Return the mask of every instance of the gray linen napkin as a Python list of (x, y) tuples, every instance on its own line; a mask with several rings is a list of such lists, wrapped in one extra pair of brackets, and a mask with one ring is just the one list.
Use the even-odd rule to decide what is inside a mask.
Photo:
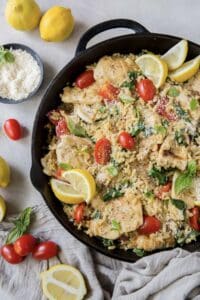
[[(61, 250), (58, 256), (47, 261), (38, 262), (29, 257), (24, 262), (19, 265), (10, 265), (0, 258), (0, 283), (1, 289), (12, 295), (15, 300), (27, 299), (32, 300), (36, 300), (45, 299), (42, 293), (40, 284), (39, 273), (58, 263), (65, 263), (70, 264), (78, 268), (84, 275), (88, 289), (88, 294), (86, 299), (95, 300), (111, 299), (114, 300), (140, 300), (147, 299), (160, 300), (177, 299), (175, 300), (189, 299), (200, 300), (200, 253), (189, 253), (180, 249), (176, 249), (145, 257), (134, 264), (120, 262), (106, 257), (91, 250), (83, 245), (68, 233), (64, 229), (51, 214), (45, 205), (34, 206), (34, 210), (36, 218), (31, 229), (31, 233), (42, 239), (50, 239), (60, 244)], [(7, 218), (4, 222), (0, 224), (0, 245), (2, 245), (6, 235), (12, 225), (11, 223), (15, 215)]]

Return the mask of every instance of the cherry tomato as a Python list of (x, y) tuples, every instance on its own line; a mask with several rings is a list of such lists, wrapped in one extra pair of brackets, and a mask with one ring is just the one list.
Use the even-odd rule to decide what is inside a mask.
[(99, 91), (99, 95), (103, 97), (104, 100), (113, 101), (111, 100), (116, 100), (117, 96), (118, 95), (120, 90), (118, 90), (120, 89), (113, 86), (113, 85), (109, 83), (105, 83), (101, 88)]
[(32, 252), (37, 242), (37, 239), (31, 235), (29, 234), (24, 234), (24, 235), (17, 239), (14, 244), (14, 249), (17, 254), (21, 256), (25, 256)]
[(171, 186), (172, 186), (171, 182), (168, 182), (168, 183), (160, 187), (160, 188), (157, 193), (157, 197), (161, 199), (162, 199), (164, 193), (166, 193), (170, 191), (171, 190)]
[(94, 155), (95, 159), (98, 164), (100, 164), (104, 165), (108, 163), (110, 159), (111, 149), (111, 144), (109, 140), (105, 138), (101, 138), (103, 139), (98, 140), (96, 144), (95, 143)]
[(50, 111), (47, 115), (47, 116), (49, 120), (53, 125), (57, 125), (59, 121), (62, 117), (59, 110), (54, 110)]
[(80, 223), (83, 219), (84, 217), (85, 203), (80, 203), (80, 204), (76, 206), (74, 213), (74, 218), (76, 222), (76, 223)]
[(56, 126), (56, 133), (57, 137), (59, 137), (63, 135), (68, 133), (68, 128), (65, 120), (64, 119), (60, 119), (62, 120), (59, 120)]
[(152, 233), (159, 231), (161, 227), (161, 223), (160, 222), (156, 217), (150, 216), (144, 216), (143, 224), (138, 230), (139, 234), (144, 234), (144, 235)]
[(14, 249), (14, 246), (11, 244), (6, 244), (8, 245), (4, 245), (1, 249), (1, 254), (4, 259), (11, 264), (17, 264), (23, 261), (24, 258), (16, 253)]
[(189, 223), (192, 228), (198, 231), (200, 231), (200, 211), (198, 207), (195, 207), (191, 209), (190, 212), (194, 215), (189, 218)]
[(58, 247), (58, 245), (52, 241), (44, 241), (46, 242), (42, 242), (35, 246), (35, 247), (32, 252), (33, 259), (34, 258), (40, 260), (46, 260), (51, 258), (57, 255), (59, 250)]
[(118, 137), (118, 141), (121, 146), (126, 149), (131, 150), (134, 148), (135, 144), (135, 140), (129, 133), (125, 132), (121, 132)]
[(93, 71), (94, 70), (87, 70), (85, 71), (78, 76), (75, 82), (76, 86), (80, 88), (81, 89), (85, 88), (89, 86), (93, 83), (95, 82)]
[(10, 119), (6, 120), (3, 126), (5, 132), (8, 137), (13, 140), (19, 140), (22, 136), (22, 130), (21, 126), (17, 120), (15, 119)]
[(139, 95), (143, 100), (147, 102), (153, 99), (156, 93), (156, 89), (152, 81), (148, 79), (141, 79), (136, 85), (136, 89)]

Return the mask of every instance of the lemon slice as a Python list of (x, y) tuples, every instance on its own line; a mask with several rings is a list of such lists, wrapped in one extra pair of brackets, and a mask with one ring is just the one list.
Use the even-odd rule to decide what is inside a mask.
[(10, 168), (6, 161), (1, 157), (0, 158), (0, 187), (4, 188), (7, 187), (10, 182)]
[(42, 280), (42, 287), (44, 295), (50, 300), (60, 300), (58, 299), (67, 300), (81, 300), (85, 296), (87, 292), (83, 276), (77, 269), (69, 265), (61, 264), (60, 265), (56, 265), (52, 267), (47, 271), (41, 273), (40, 276)]
[(4, 201), (3, 197), (0, 196), (0, 222), (2, 222), (5, 216), (6, 212), (6, 208), (5, 199)]
[(75, 169), (71, 170), (63, 172), (62, 176), (72, 187), (75, 190), (81, 195), (83, 195), (84, 198), (83, 198), (86, 203), (90, 203), (90, 202), (95, 195), (96, 191), (96, 185), (95, 181), (93, 177), (87, 170), (79, 169)]
[(174, 70), (180, 67), (184, 62), (186, 58), (188, 51), (188, 42), (185, 40), (181, 40), (181, 41), (171, 48), (162, 56), (161, 57), (167, 64), (170, 71)]
[(84, 196), (78, 192), (70, 185), (69, 184), (59, 180), (55, 179), (51, 179), (50, 183), (51, 185), (51, 187), (56, 197), (57, 198), (61, 201), (68, 204), (78, 204), (84, 201)]
[(175, 81), (179, 82), (183, 82), (190, 79), (190, 78), (196, 74), (199, 69), (200, 61), (200, 56), (197, 56), (197, 57), (185, 63), (179, 68), (169, 74), (170, 78)]
[(159, 56), (152, 54), (146, 54), (137, 58), (136, 61), (137, 64), (142, 71), (145, 76), (153, 81), (154, 85), (158, 88), (164, 83), (168, 74), (168, 68), (166, 62), (159, 57)]

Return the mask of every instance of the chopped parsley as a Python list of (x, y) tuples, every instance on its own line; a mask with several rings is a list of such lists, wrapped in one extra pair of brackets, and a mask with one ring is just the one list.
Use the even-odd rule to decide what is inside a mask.
[(146, 254), (144, 250), (143, 249), (135, 248), (134, 247), (133, 251), (138, 257), (142, 257)]
[(137, 77), (142, 73), (135, 71), (130, 71), (132, 72), (128, 72), (128, 74), (129, 80), (123, 82), (121, 86), (122, 87), (128, 88), (129, 90), (133, 90), (135, 86)]
[(107, 107), (103, 105), (104, 106), (102, 106), (97, 110), (101, 113), (105, 113), (107, 111)]
[(109, 239), (103, 238), (102, 237), (102, 242), (104, 246), (109, 248), (110, 247), (114, 247), (115, 246), (114, 241)]
[(71, 165), (67, 163), (60, 163), (59, 165), (59, 169), (60, 168), (63, 170), (67, 170), (65, 171), (72, 169), (73, 168), (72, 165)]
[(190, 243), (192, 241), (196, 241), (197, 237), (200, 235), (200, 232), (195, 230), (193, 230), (187, 234), (182, 230), (178, 230), (177, 234), (176, 235), (176, 242), (180, 245), (182, 246), (184, 243)]
[(175, 133), (175, 139), (178, 144), (181, 145), (187, 146), (186, 138), (185, 137), (184, 133), (184, 129), (180, 129), (182, 130), (176, 130)]
[(91, 214), (92, 219), (100, 219), (101, 218), (101, 214), (100, 211), (96, 210), (92, 213), (92, 216)]
[(150, 200), (154, 200), (154, 196), (155, 196), (153, 192), (154, 191), (146, 191), (144, 194), (144, 196)]
[(180, 210), (185, 210), (186, 208), (186, 203), (184, 201), (177, 199), (171, 199), (171, 203), (177, 208)]
[(105, 194), (103, 194), (103, 201), (105, 201), (105, 202), (115, 198), (118, 198), (122, 196), (123, 194), (124, 196), (124, 192), (121, 191), (121, 189), (113, 188), (111, 188), (107, 190)]
[(168, 171), (163, 168), (158, 168), (154, 166), (149, 170), (149, 176), (153, 178), (157, 181), (159, 185), (164, 185), (168, 182), (168, 178), (167, 173)]
[(155, 130), (157, 134), (167, 135), (166, 134), (167, 130), (166, 127), (165, 127), (162, 125), (155, 125)]
[(113, 177), (118, 175), (118, 168), (114, 165), (112, 165), (108, 167), (107, 170), (110, 175), (113, 176)]
[(137, 124), (133, 127), (131, 131), (131, 135), (134, 137), (138, 136), (140, 133), (145, 131), (145, 126), (144, 124), (140, 119)]
[(173, 97), (177, 97), (180, 93), (180, 92), (176, 87), (173, 87), (169, 88), (169, 89), (167, 93), (168, 96)]
[(197, 99), (193, 98), (192, 98), (190, 102), (190, 108), (193, 112), (194, 111), (199, 107), (199, 103)]
[(112, 230), (120, 231), (121, 229), (121, 225), (118, 221), (114, 220), (111, 221), (112, 226)]
[(189, 122), (191, 121), (188, 114), (180, 105), (176, 104), (174, 104), (175, 109), (176, 113), (178, 116), (179, 117)]

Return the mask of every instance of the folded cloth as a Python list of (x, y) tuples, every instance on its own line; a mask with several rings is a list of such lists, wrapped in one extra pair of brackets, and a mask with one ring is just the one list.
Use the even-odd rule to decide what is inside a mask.
[[(33, 208), (35, 219), (30, 230), (33, 235), (45, 240), (49, 239), (57, 242), (60, 246), (61, 250), (58, 256), (47, 261), (36, 261), (29, 257), (24, 260), (20, 265), (10, 265), (0, 258), (0, 281), (1, 289), (12, 295), (15, 300), (27, 299), (32, 300), (46, 299), (42, 295), (39, 273), (58, 263), (65, 263), (70, 264), (78, 268), (83, 274), (86, 280), (88, 291), (86, 299), (97, 300), (109, 299), (116, 300), (141, 300), (145, 299), (156, 300), (165, 300), (174, 299), (178, 300), (189, 299), (200, 300), (200, 252), (192, 253), (177, 248), (173, 250), (163, 252), (142, 258), (134, 264), (121, 262), (104, 256), (88, 248), (73, 237), (62, 227), (52, 215), (45, 205), (40, 205)], [(0, 244), (2, 245), (9, 230), (11, 229), (13, 219), (17, 216), (12, 216), (7, 218), (4, 222), (0, 224)]]

